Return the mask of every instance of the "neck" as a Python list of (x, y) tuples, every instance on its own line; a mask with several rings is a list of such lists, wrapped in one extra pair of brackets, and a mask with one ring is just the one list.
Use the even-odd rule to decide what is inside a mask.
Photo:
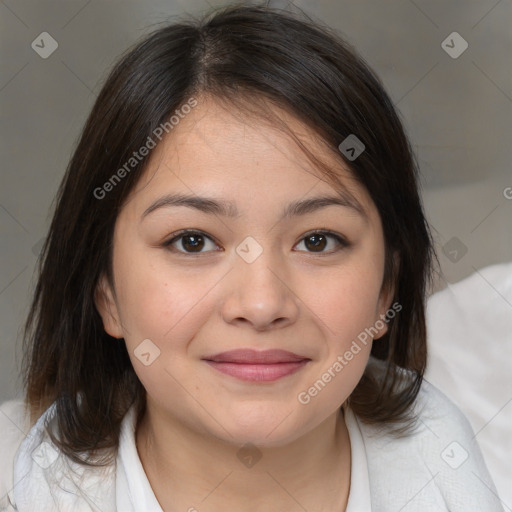
[(141, 421), (136, 433), (136, 442), (140, 458), (156, 497), (165, 512), (197, 510), (203, 512), (223, 510), (229, 502), (229, 509), (251, 512), (267, 512), (287, 510), (345, 511), (350, 483), (350, 442), (342, 411), (337, 411), (310, 432), (284, 446), (272, 447), (241, 447), (189, 429), (180, 422), (149, 407)]

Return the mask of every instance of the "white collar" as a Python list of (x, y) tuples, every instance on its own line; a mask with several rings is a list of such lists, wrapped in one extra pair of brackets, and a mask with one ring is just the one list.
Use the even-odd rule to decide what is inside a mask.
[(146, 512), (163, 512), (155, 496), (143, 467), (137, 451), (135, 439), (135, 433), (136, 411), (132, 406), (123, 419), (120, 436), (119, 448), (117, 460), (116, 483), (116, 499), (117, 509), (124, 512), (138, 512), (143, 510)]
[[(134, 512), (142, 510), (149, 512), (163, 512), (154, 494), (140, 460), (135, 443), (135, 411), (133, 406), (125, 416), (122, 423), (118, 458), (116, 484), (116, 501), (118, 510)], [(349, 435), (351, 448), (351, 468), (350, 491), (346, 512), (371, 512), (371, 507), (370, 489), (365, 447), (362, 435), (356, 417), (350, 408), (344, 406), (345, 421)]]
[[(16, 454), (14, 464), (14, 480), (16, 484), (13, 491), (15, 502), (20, 512), (32, 511), (37, 503), (37, 509), (46, 512), (53, 510), (64, 512), (141, 512), (163, 512), (155, 496), (144, 470), (137, 451), (135, 439), (135, 426), (136, 416), (134, 407), (130, 408), (122, 420), (119, 447), (115, 464), (102, 468), (89, 468), (71, 461), (53, 446), (44, 426), (46, 421), (55, 418), (55, 402), (45, 412), (38, 420), (20, 446)], [(345, 407), (345, 419), (351, 443), (351, 478), (349, 499), (346, 512), (371, 512), (370, 490), (365, 446), (358, 422), (351, 410)]]
[(371, 503), (370, 486), (368, 470), (366, 450), (363, 437), (357, 419), (352, 410), (348, 406), (343, 406), (345, 421), (349, 435), (351, 452), (351, 468), (350, 489), (346, 512), (371, 512)]

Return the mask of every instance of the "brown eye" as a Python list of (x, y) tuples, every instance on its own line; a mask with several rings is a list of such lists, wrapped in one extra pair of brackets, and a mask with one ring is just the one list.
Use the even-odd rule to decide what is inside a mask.
[[(184, 230), (177, 233), (168, 241), (164, 243), (164, 247), (169, 247), (173, 252), (177, 252), (183, 254), (200, 254), (215, 251), (218, 247), (212, 238), (201, 232), (190, 230)], [(344, 248), (349, 247), (350, 243), (342, 236), (328, 231), (316, 231), (305, 236), (298, 245), (304, 243), (306, 252), (322, 254), (327, 254), (334, 253)], [(212, 244), (212, 248), (208, 250), (208, 243)]]
[[(303, 243), (307, 252), (314, 253), (325, 253), (327, 254), (332, 253), (347, 247), (350, 245), (348, 241), (338, 234), (327, 231), (317, 231), (306, 235), (299, 244)], [(325, 250), (327, 246), (331, 246), (329, 250)], [(330, 240), (334, 240), (334, 243), (330, 243)]]
[(321, 234), (314, 234), (305, 238), (306, 243), (305, 244), (307, 248), (315, 252), (317, 251), (321, 251), (327, 246), (327, 241), (325, 235)]
[(211, 252), (207, 250), (203, 252), (203, 250), (209, 241), (215, 250), (216, 245), (211, 238), (200, 232), (194, 231), (186, 231), (186, 230), (176, 234), (176, 235), (164, 244), (165, 247), (169, 247), (174, 251), (184, 254)]
[(204, 239), (202, 235), (186, 235), (181, 237), (181, 244), (184, 249), (188, 251), (195, 252), (200, 252), (204, 245)]

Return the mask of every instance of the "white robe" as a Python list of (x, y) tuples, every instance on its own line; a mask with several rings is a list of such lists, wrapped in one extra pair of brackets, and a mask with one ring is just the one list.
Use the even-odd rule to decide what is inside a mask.
[[(417, 431), (412, 436), (395, 439), (377, 427), (365, 425), (345, 406), (345, 419), (349, 433), (352, 453), (351, 488), (346, 512), (504, 512), (498, 496), (469, 423), (461, 411), (436, 388), (424, 380), (415, 408), (419, 418)], [(126, 415), (122, 424), (120, 444), (116, 463), (108, 468), (85, 468), (68, 460), (51, 443), (43, 427), (43, 422), (52, 416), (54, 404), (45, 412), (26, 436), (22, 433), (28, 419), (20, 401), (9, 401), (0, 406), (0, 511), (39, 512), (59, 511), (136, 512), (162, 512), (145, 474), (136, 449), (134, 433), (135, 413), (133, 407)], [(201, 512), (201, 504), (191, 504), (190, 510)]]

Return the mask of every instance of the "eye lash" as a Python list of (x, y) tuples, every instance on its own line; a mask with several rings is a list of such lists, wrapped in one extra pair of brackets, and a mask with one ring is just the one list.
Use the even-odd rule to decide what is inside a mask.
[[(336, 239), (343, 247), (348, 247), (352, 244), (343, 236), (336, 232), (334, 232), (326, 228), (319, 228), (313, 230), (306, 233), (299, 239), (297, 243), (310, 236), (316, 234), (322, 234), (330, 236)], [(323, 254), (329, 254), (328, 252)], [(310, 254), (315, 254), (314, 252)], [(320, 254), (322, 253), (317, 253)]]
[[(177, 254), (182, 255), (189, 257), (199, 257), (208, 253), (189, 253), (180, 251), (173, 248), (172, 245), (174, 242), (178, 240), (185, 235), (191, 234), (194, 235), (199, 235), (210, 240), (219, 246), (219, 243), (211, 236), (200, 230), (194, 229), (184, 229), (176, 232), (171, 235), (171, 238), (162, 243), (162, 247), (163, 247)], [(214, 252), (220, 252), (219, 250)]]
[(184, 229), (179, 231), (172, 234), (170, 239), (169, 239), (162, 244), (164, 246), (168, 246), (184, 235), (187, 234), (195, 234), (203, 236), (212, 240), (215, 241), (212, 237), (203, 232), (199, 230), (188, 229)]

